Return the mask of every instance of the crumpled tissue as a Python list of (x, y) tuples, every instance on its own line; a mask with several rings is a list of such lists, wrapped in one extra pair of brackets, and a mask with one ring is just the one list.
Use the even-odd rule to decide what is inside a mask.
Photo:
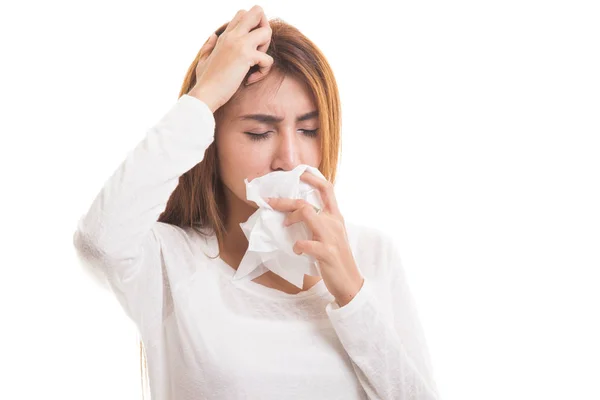
[(259, 208), (244, 222), (239, 224), (249, 243), (248, 248), (240, 263), (233, 277), (234, 281), (255, 278), (270, 270), (302, 290), (304, 275), (321, 276), (317, 260), (309, 254), (297, 255), (293, 250), (294, 243), (299, 240), (312, 240), (312, 231), (301, 221), (286, 227), (282, 224), (289, 213), (275, 210), (265, 201), (267, 197), (279, 198), (302, 199), (319, 208), (323, 208), (322, 200), (317, 189), (305, 182), (300, 180), (300, 176), (307, 171), (325, 180), (326, 179), (317, 168), (302, 164), (290, 171), (275, 171), (249, 181), (245, 179), (247, 199), (255, 202)]

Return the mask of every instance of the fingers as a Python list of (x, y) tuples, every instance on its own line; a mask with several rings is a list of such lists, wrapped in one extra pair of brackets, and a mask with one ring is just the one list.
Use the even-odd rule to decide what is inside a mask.
[(302, 199), (276, 198), (270, 198), (268, 204), (275, 210), (285, 212), (289, 212), (284, 221), (284, 226), (288, 226), (301, 221), (305, 222), (308, 227), (313, 234), (319, 236), (323, 231), (323, 221), (316, 213), (314, 206)]
[(279, 198), (269, 198), (267, 201), (270, 206), (274, 209), (278, 211), (287, 212), (292, 212), (302, 207), (307, 204), (308, 204), (305, 200), (301, 199)]
[(312, 256), (319, 261), (323, 261), (328, 262), (330, 257), (326, 247), (322, 243), (318, 241), (306, 240), (299, 240), (293, 245), (293, 250), (296, 254), (300, 255), (304, 253), (308, 254)]
[(259, 44), (257, 50), (261, 52), (266, 53), (270, 45), (271, 39), (271, 28), (268, 20), (266, 16), (263, 11), (262, 16), (259, 25), (259, 29), (262, 28), (267, 28), (268, 32), (269, 32), (268, 37), (266, 41), (266, 43), (263, 43)]
[(333, 184), (328, 181), (321, 178), (313, 174), (306, 170), (300, 177), (300, 179), (316, 188), (318, 190), (324, 205), (324, 209), (330, 213), (334, 215), (340, 216), (341, 215), (340, 211), (338, 207), (337, 201), (335, 196)]
[(249, 85), (262, 79), (267, 76), (274, 62), (273, 58), (266, 54), (261, 52), (257, 52), (257, 61), (254, 63), (259, 66), (259, 70), (253, 73), (248, 79), (246, 85)]
[(258, 28), (247, 34), (248, 41), (252, 44), (252, 48), (257, 48), (258, 51), (262, 53), (266, 53), (271, 40), (272, 32), (270, 25), (266, 25), (268, 26)]
[(258, 70), (250, 75), (246, 81), (246, 86), (263, 79), (270, 71), (274, 61), (272, 57), (266, 54), (270, 44), (272, 31), (268, 20), (261, 6), (255, 5), (249, 11), (239, 10), (228, 24), (224, 32), (229, 32), (236, 31), (236, 37), (246, 37), (252, 48), (257, 50), (255, 58), (252, 62), (251, 66), (258, 65)]
[(284, 221), (284, 226), (289, 226), (298, 222), (303, 221), (313, 221), (317, 214), (315, 208), (311, 205), (307, 203), (294, 211), (288, 214)]
[(217, 42), (218, 37), (217, 37), (216, 33), (212, 33), (212, 34), (201, 48), (199, 58), (201, 60), (207, 58), (210, 53), (215, 46)]
[(261, 6), (255, 5), (246, 13), (242, 15), (240, 20), (234, 28), (235, 30), (240, 32), (243, 35), (248, 33), (254, 29), (259, 23), (263, 26), (267, 26), (269, 25), (263, 10)]
[(237, 26), (240, 21), (242, 17), (247, 11), (242, 9), (240, 9), (235, 15), (231, 21), (228, 24), (224, 32), (230, 32)]

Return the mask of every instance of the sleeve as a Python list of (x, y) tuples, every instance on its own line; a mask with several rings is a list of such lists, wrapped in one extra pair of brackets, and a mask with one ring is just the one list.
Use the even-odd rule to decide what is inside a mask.
[(101, 286), (113, 291), (128, 316), (135, 321), (141, 321), (145, 310), (152, 309), (156, 311), (162, 307), (164, 286), (160, 242), (160, 235), (173, 227), (156, 220), (166, 208), (167, 201), (177, 186), (180, 176), (202, 161), (206, 150), (213, 141), (215, 122), (213, 114), (206, 104), (193, 96), (183, 95), (135, 147), (105, 183), (88, 210), (79, 220), (73, 236), (73, 242), (79, 263)]
[(439, 400), (438, 390), (433, 377), (433, 372), (428, 348), (412, 295), (409, 288), (400, 258), (390, 239), (385, 237), (385, 256), (380, 259), (385, 262), (381, 269), (385, 272), (382, 280), (384, 290), (380, 290), (380, 286), (375, 284), (375, 280), (365, 277), (362, 288), (350, 302), (341, 308), (334, 300), (326, 306), (328, 316), (343, 346), (350, 358), (356, 374), (369, 399), (404, 400)]

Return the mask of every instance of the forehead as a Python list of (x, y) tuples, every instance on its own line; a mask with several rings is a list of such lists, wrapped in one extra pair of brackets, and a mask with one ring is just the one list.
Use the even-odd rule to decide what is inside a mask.
[(295, 118), (298, 114), (302, 114), (316, 109), (316, 104), (309, 88), (304, 82), (290, 75), (284, 75), (277, 71), (271, 70), (267, 76), (260, 81), (240, 89), (232, 99), (227, 103), (228, 113), (231, 118), (235, 118), (242, 115), (257, 113), (263, 113), (276, 115), (288, 118)]

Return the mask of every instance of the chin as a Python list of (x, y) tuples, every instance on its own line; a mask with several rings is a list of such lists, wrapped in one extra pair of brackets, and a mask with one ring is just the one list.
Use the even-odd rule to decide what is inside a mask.
[(257, 209), (259, 208), (257, 204), (254, 201), (244, 200), (244, 204), (245, 203), (250, 207), (253, 209)]

